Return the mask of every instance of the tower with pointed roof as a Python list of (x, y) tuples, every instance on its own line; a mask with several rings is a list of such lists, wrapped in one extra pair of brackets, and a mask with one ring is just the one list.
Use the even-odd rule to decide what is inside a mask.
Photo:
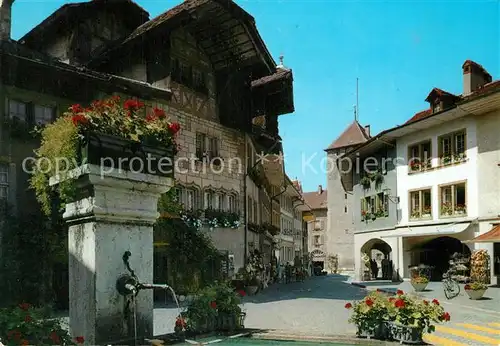
[[(327, 237), (326, 241), (327, 247), (327, 255), (330, 256), (334, 255), (338, 257), (338, 270), (344, 272), (350, 272), (354, 270), (354, 245), (352, 204), (353, 206), (352, 187), (352, 172), (349, 171), (351, 166), (346, 160), (342, 160), (343, 155), (359, 145), (367, 141), (370, 137), (370, 125), (363, 126), (355, 119), (330, 145), (326, 150), (327, 156), (327, 184), (328, 196)], [(345, 179), (340, 179), (342, 175)]]

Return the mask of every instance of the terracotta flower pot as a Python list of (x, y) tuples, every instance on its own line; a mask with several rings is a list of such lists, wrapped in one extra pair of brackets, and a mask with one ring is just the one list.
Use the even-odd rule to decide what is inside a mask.
[(469, 296), (471, 300), (476, 300), (481, 299), (486, 291), (486, 289), (482, 290), (465, 290), (465, 291)]

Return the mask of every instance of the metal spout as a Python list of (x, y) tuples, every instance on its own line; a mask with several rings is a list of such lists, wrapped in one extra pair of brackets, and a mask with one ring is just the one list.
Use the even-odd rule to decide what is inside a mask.
[(169, 286), (165, 284), (150, 284), (140, 283), (138, 286), (138, 288), (139, 290), (144, 289), (166, 289), (164, 290), (170, 289), (170, 286)]

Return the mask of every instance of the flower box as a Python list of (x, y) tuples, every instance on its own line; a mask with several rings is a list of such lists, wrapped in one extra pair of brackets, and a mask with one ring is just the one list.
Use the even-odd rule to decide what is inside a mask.
[(357, 326), (357, 331), (356, 333), (357, 337), (362, 338), (375, 339), (380, 340), (384, 340), (388, 339), (389, 335), (389, 330), (386, 323), (382, 322), (374, 328), (365, 328), (361, 326)]
[(392, 321), (388, 322), (390, 338), (401, 343), (408, 344), (423, 344), (422, 336), (423, 338), (423, 329), (419, 327), (399, 325)]
[(246, 316), (246, 313), (229, 313), (219, 312), (217, 319), (217, 330), (222, 331), (233, 331), (238, 329), (242, 329), (244, 326), (244, 320)]
[(174, 153), (173, 148), (157, 147), (115, 136), (91, 131), (84, 134), (79, 143), (79, 155), (77, 158), (79, 164), (86, 163), (102, 166), (108, 168), (120, 169), (124, 171), (132, 171), (136, 173), (152, 174), (167, 177), (173, 177), (174, 173), (173, 166)]

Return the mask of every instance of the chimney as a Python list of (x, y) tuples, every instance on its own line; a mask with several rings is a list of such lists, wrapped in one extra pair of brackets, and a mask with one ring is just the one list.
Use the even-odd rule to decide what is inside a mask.
[(466, 60), (462, 66), (463, 72), (463, 96), (466, 96), (474, 92), (482, 87), (486, 84), (492, 82), (492, 77), (482, 66), (471, 60)]
[(364, 128), (366, 133), (369, 138), (370, 136), (370, 125), (365, 125), (365, 126)]
[(0, 0), (0, 40), (9, 40), (11, 37), (11, 10), (14, 0)]
[(322, 185), (319, 185), (318, 188), (318, 194), (322, 194), (323, 190)]

